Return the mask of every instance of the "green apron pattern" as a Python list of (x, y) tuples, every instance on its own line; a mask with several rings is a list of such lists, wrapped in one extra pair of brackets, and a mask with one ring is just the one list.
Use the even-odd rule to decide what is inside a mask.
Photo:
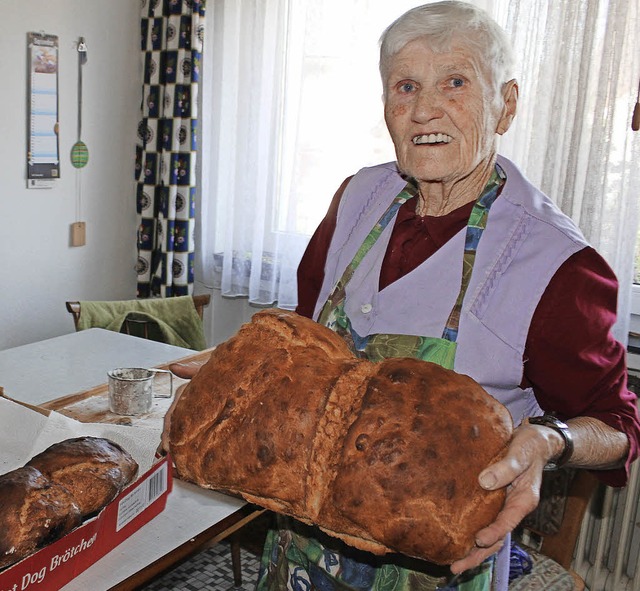
[[(489, 559), (451, 586), (447, 586), (447, 578), (442, 572), (434, 575), (434, 565), (405, 557), (394, 562), (383, 558), (372, 564), (370, 555), (363, 562), (353, 558), (349, 548), (328, 539), (319, 529), (304, 525), (284, 516), (278, 516), (278, 530), (268, 532), (256, 591), (278, 590), (301, 591), (433, 591), (491, 591), (494, 556)], [(496, 165), (494, 172), (474, 206), (467, 226), (460, 293), (446, 323), (441, 337), (388, 334), (376, 334), (362, 337), (354, 330), (344, 309), (345, 289), (353, 274), (394, 216), (401, 205), (417, 194), (417, 186), (411, 180), (396, 197), (369, 234), (335, 286), (319, 316), (318, 322), (327, 326), (341, 335), (356, 355), (374, 361), (392, 357), (414, 357), (435, 363), (451, 370), (454, 366), (457, 334), (461, 308), (470, 280), (478, 244), (487, 222), (488, 213), (506, 179), (504, 172)]]

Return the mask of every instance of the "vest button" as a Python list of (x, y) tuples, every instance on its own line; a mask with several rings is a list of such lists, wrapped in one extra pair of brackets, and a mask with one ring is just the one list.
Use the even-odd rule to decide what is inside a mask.
[(367, 304), (363, 304), (361, 307), (361, 311), (363, 314), (367, 314), (370, 313), (373, 307), (372, 304), (368, 303)]

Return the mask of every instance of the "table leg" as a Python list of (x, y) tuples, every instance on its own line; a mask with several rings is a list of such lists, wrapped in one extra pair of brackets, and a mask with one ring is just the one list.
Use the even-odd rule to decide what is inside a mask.
[(232, 535), (229, 540), (230, 542), (230, 547), (232, 562), (232, 566), (234, 581), (234, 586), (237, 588), (241, 587), (242, 583), (241, 556), (241, 551), (240, 544), (239, 540), (236, 535)]

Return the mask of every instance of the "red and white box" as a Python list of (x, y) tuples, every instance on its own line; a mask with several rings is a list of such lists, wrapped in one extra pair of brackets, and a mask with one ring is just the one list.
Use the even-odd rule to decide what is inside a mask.
[(87, 436), (104, 437), (122, 445), (140, 465), (139, 477), (98, 514), (65, 536), (19, 562), (0, 572), (0, 591), (57, 591), (163, 511), (172, 488), (171, 460), (168, 456), (156, 462), (155, 453), (159, 440), (159, 431), (155, 429), (92, 423), (81, 423), (54, 412), (45, 415), (5, 398), (0, 398), (0, 473), (4, 473), (24, 465), (32, 457), (52, 444), (72, 437)]

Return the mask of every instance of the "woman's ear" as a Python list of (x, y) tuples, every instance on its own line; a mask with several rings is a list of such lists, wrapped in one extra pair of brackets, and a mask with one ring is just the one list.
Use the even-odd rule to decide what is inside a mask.
[(519, 91), (517, 81), (513, 79), (503, 84), (502, 93), (504, 104), (501, 115), (496, 128), (496, 134), (503, 135), (508, 130), (515, 116), (517, 108), (518, 94)]

